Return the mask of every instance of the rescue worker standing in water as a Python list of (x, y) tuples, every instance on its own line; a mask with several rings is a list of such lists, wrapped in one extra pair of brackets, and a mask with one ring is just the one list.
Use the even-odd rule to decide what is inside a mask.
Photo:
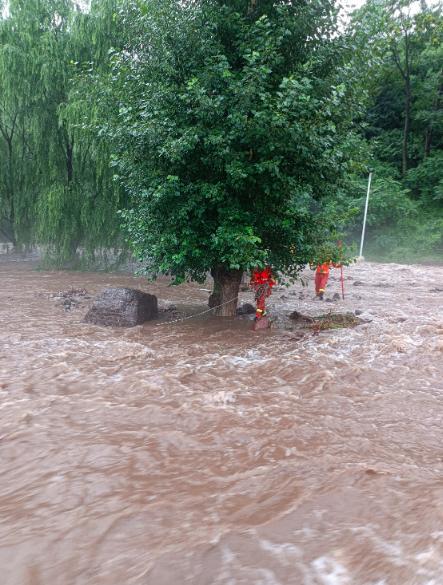
[(317, 265), (315, 276), (315, 288), (316, 296), (321, 300), (323, 300), (329, 276), (330, 267), (340, 268), (342, 264), (337, 264), (330, 261)]
[(263, 269), (255, 269), (252, 273), (250, 284), (254, 291), (257, 308), (256, 311), (256, 321), (266, 317), (266, 309), (265, 304), (266, 298), (270, 296), (272, 291), (272, 287), (275, 285), (275, 281), (272, 275), (271, 267), (267, 266)]

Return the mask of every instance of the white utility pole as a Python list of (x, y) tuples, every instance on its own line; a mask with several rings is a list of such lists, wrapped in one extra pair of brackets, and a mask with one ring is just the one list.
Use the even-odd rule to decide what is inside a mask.
[(365, 234), (368, 207), (370, 192), (372, 177), (372, 171), (370, 171), (369, 174), (367, 193), (366, 198), (364, 215), (362, 231), (359, 258), (363, 260), (363, 249)]

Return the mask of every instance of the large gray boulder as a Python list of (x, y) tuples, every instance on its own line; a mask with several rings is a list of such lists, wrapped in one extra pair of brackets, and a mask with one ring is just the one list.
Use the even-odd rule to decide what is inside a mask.
[(127, 288), (107, 288), (100, 294), (96, 298), (91, 308), (85, 317), (85, 322), (99, 325), (119, 327), (132, 327), (153, 319), (158, 318), (158, 308), (157, 297), (138, 290)]

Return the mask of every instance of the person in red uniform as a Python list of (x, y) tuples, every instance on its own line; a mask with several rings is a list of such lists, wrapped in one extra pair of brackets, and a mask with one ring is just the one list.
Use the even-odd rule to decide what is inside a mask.
[(329, 277), (330, 267), (340, 268), (342, 265), (328, 261), (317, 266), (315, 276), (315, 288), (316, 296), (321, 300), (323, 300), (324, 295)]
[(270, 296), (272, 291), (272, 288), (275, 284), (270, 267), (266, 267), (263, 269), (255, 269), (252, 273), (250, 284), (255, 293), (256, 307), (256, 321), (266, 316), (266, 308), (265, 306), (266, 298)]

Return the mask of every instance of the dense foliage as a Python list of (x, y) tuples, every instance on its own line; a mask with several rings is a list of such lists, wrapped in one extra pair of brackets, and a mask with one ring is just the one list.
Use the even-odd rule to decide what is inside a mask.
[(3, 1), (0, 22), (0, 238), (16, 245), (44, 244), (48, 257), (61, 265), (80, 256), (91, 264), (99, 250), (124, 249), (123, 237), (138, 257), (147, 260), (152, 273), (171, 272), (177, 280), (203, 277), (207, 271), (238, 271), (268, 262), (281, 271), (294, 275), (305, 262), (338, 253), (331, 244), (340, 229), (351, 243), (359, 238), (368, 167), (374, 168), (373, 190), (368, 219), (368, 252), (379, 257), (401, 259), (434, 257), (443, 251), (443, 19), (440, 5), (409, 1), (371, 0), (353, 14), (346, 28), (337, 24), (337, 10), (332, 0), (282, 2), (267, 0), (90, 0), (13, 0)]
[(205, 278), (208, 271), (241, 271), (265, 264), (292, 276), (311, 259), (317, 246), (324, 241), (328, 225), (322, 213), (321, 200), (335, 192), (343, 183), (348, 167), (343, 148), (352, 122), (352, 88), (342, 84), (345, 47), (336, 33), (334, 7), (327, 1), (315, 3), (233, 2), (184, 2), (152, 0), (147, 3), (131, 2), (123, 14), (125, 30), (130, 34), (125, 50), (115, 55), (112, 93), (120, 107), (110, 122), (109, 135), (115, 154), (116, 171), (131, 196), (131, 209), (124, 214), (130, 237), (139, 258), (151, 258), (151, 270), (171, 273), (176, 280)]
[[(369, 248), (375, 256), (402, 260), (432, 258), (443, 254), (443, 16), (440, 3), (427, 6), (426, 2), (368, 0), (365, 6), (355, 14), (352, 25), (354, 42), (358, 48), (356, 56), (366, 74), (361, 84), (369, 96), (364, 121), (364, 127), (361, 133), (369, 164), (374, 167), (374, 190), (369, 213)], [(364, 193), (364, 182), (356, 177), (355, 192)], [(361, 210), (363, 201), (361, 196), (354, 201)]]
[(115, 3), (111, 0), (94, 2), (89, 13), (80, 12), (71, 0), (9, 0), (8, 17), (0, 22), (0, 227), (3, 237), (17, 245), (36, 242), (46, 245), (48, 255), (61, 263), (75, 258), (80, 246), (89, 260), (99, 248), (119, 245), (119, 223), (117, 212), (123, 202), (122, 193), (113, 180), (109, 165), (109, 148), (94, 132), (84, 131), (82, 124), (85, 115), (93, 123), (94, 103), (92, 93), (86, 104), (80, 91), (85, 78), (80, 74), (92, 69), (102, 71), (108, 66), (108, 50), (119, 42), (117, 24), (112, 20)]

